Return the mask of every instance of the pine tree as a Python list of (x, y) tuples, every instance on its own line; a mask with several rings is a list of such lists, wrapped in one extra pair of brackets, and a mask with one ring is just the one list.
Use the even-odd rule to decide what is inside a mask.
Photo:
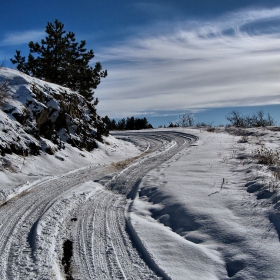
[(110, 129), (112, 130), (116, 130), (117, 129), (117, 125), (116, 120), (113, 119), (111, 122), (111, 126)]
[(117, 125), (117, 129), (121, 130), (125, 130), (126, 128), (126, 121), (123, 117), (122, 119), (118, 121)]
[[(17, 64), (17, 69), (29, 75), (70, 88), (78, 92), (90, 101), (93, 101), (93, 89), (97, 88), (101, 81), (101, 78), (105, 78), (107, 75), (107, 70), (102, 70), (102, 66), (98, 61), (93, 69), (89, 64), (94, 57), (93, 49), (88, 51), (85, 47), (87, 41), (83, 40), (80, 43), (76, 42), (75, 35), (73, 32), (66, 32), (62, 23), (57, 20), (53, 23), (47, 23), (46, 29), (47, 37), (41, 40), (41, 44), (32, 41), (28, 44), (30, 51), (27, 61), (24, 57), (21, 56), (21, 52), (17, 50), (15, 57), (10, 61), (14, 64)], [(94, 105), (97, 105), (99, 99), (95, 99)]]
[(135, 120), (133, 116), (131, 118), (127, 117), (126, 122), (126, 130), (134, 130), (135, 128)]

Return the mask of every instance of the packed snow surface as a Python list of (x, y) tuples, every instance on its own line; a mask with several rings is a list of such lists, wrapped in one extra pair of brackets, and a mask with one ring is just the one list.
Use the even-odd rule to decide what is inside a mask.
[(0, 189), (1, 208), (0, 235), (0, 279), (6, 279), (279, 279), (278, 265), (280, 261), (278, 183), (275, 176), (276, 167), (262, 165), (253, 157), (255, 149), (265, 146), (277, 150), (280, 144), (280, 132), (269, 129), (249, 129), (242, 132), (249, 135), (244, 142), (237, 130), (227, 131), (223, 128), (210, 133), (202, 129), (162, 129), (133, 132), (115, 132), (104, 140), (104, 144), (98, 143), (99, 148), (89, 152), (68, 146), (52, 155), (44, 154), (37, 156), (22, 157), (14, 154), (1, 156)]

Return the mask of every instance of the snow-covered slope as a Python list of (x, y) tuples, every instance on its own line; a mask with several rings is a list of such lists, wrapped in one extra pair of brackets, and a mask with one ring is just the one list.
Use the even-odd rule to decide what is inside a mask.
[[(0, 83), (7, 82), (8, 97), (0, 110), (0, 203), (9, 198), (31, 187), (33, 183), (46, 177), (56, 175), (90, 166), (102, 166), (138, 155), (140, 151), (131, 144), (120, 141), (109, 135), (102, 137), (101, 132), (107, 134), (104, 125), (92, 106), (80, 95), (66, 88), (31, 77), (16, 70), (0, 67)], [(94, 153), (89, 152), (94, 148)]]
[(131, 205), (130, 224), (139, 239), (139, 243), (147, 249), (150, 258), (162, 268), (167, 276), (171, 279), (279, 279), (280, 245), (279, 241), (280, 235), (279, 180), (275, 176), (276, 167), (259, 164), (254, 151), (263, 147), (272, 148), (276, 152), (280, 146), (280, 132), (264, 129), (231, 130), (231, 133), (249, 135), (244, 142), (242, 136), (235, 136), (225, 132), (213, 133), (196, 130), (183, 130), (196, 135), (201, 139), (191, 147), (182, 151), (157, 168), (149, 172), (141, 181), (139, 194)]
[(84, 148), (90, 151), (98, 146), (96, 141), (102, 141), (102, 135), (107, 135), (106, 129), (92, 104), (88, 102), (80, 95), (67, 88), (34, 78), (15, 70), (0, 67), (0, 83), (6, 82), (10, 98), (7, 98), (0, 114), (0, 150), (2, 154), (7, 153), (14, 153), (24, 155), (32, 154), (37, 155), (43, 150), (52, 155), (57, 150), (63, 148), (66, 142), (71, 144), (79, 148)]

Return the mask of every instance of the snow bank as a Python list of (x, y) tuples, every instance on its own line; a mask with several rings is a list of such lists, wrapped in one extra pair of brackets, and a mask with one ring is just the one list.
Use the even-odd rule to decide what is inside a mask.
[(110, 135), (105, 138), (104, 143), (99, 143), (99, 147), (91, 152), (75, 148), (68, 144), (65, 144), (65, 149), (57, 151), (54, 156), (43, 152), (40, 156), (32, 156), (24, 157), (13, 154), (7, 154), (4, 156), (0, 157), (0, 163), (2, 163), (0, 174), (0, 204), (4, 203), (7, 200), (31, 188), (36, 183), (39, 181), (47, 180), (55, 176), (57, 177), (68, 172), (78, 172), (85, 168), (97, 166), (96, 167), (103, 166), (109, 168), (107, 172), (110, 172), (110, 164), (125, 160), (129, 158), (137, 156), (141, 153), (133, 144), (119, 140)]
[[(247, 190), (249, 183), (269, 175), (266, 168), (257, 164), (250, 154), (257, 142), (253, 136), (248, 143), (239, 143), (240, 137), (230, 135), (226, 133), (210, 133), (197, 130), (186, 131), (196, 135), (201, 139), (194, 145), (175, 156), (169, 161), (148, 173), (142, 180), (139, 193), (130, 210), (130, 221), (134, 232), (142, 242), (148, 252), (150, 258), (172, 279), (278, 279), (279, 273), (277, 268), (280, 260), (280, 248), (277, 230), (270, 221), (269, 217), (278, 217), (268, 204), (272, 205), (270, 200), (261, 200)], [(272, 142), (271, 131), (267, 131), (268, 135), (263, 140)], [(279, 143), (279, 132), (274, 140)], [(238, 158), (243, 154), (243, 160)], [(279, 228), (279, 218), (276, 224)], [(259, 168), (264, 169), (261, 174)]]

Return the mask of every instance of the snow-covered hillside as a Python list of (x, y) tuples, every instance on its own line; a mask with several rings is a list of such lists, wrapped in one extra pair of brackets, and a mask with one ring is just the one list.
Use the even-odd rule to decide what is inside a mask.
[(79, 148), (84, 148), (90, 151), (98, 146), (96, 141), (102, 141), (102, 135), (107, 135), (106, 129), (92, 104), (88, 102), (80, 95), (67, 88), (63, 87), (34, 78), (15, 70), (0, 67), (0, 83), (6, 82), (10, 98), (6, 98), (5, 103), (1, 111), (0, 122), (2, 128), (0, 131), (0, 150), (2, 154), (11, 152), (25, 156), (29, 154), (37, 155), (42, 151), (52, 154), (57, 150), (63, 148), (66, 142), (71, 144)]

